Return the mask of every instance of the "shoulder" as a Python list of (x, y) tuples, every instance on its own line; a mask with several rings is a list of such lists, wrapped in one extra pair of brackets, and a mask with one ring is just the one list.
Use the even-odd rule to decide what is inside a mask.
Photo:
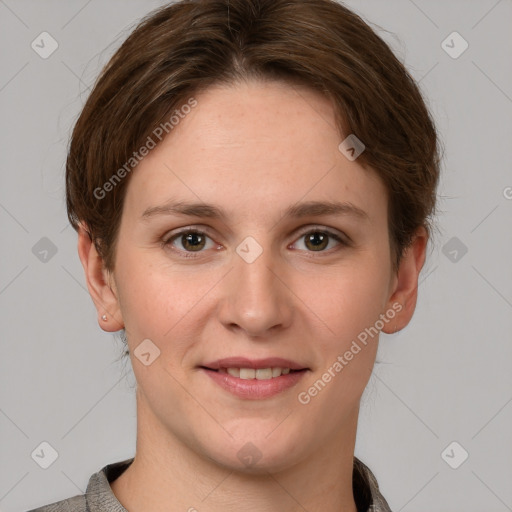
[(86, 502), (85, 495), (79, 495), (66, 499), (50, 504), (28, 511), (29, 512), (88, 512)]
[(95, 473), (90, 477), (85, 494), (79, 495), (69, 498), (28, 511), (29, 512), (126, 512), (113, 493), (109, 484), (126, 470), (133, 460), (133, 458), (105, 465), (101, 470)]
[(365, 512), (391, 512), (389, 505), (380, 490), (379, 485), (375, 476), (368, 466), (355, 456), (354, 463), (353, 486), (354, 495), (358, 509)]

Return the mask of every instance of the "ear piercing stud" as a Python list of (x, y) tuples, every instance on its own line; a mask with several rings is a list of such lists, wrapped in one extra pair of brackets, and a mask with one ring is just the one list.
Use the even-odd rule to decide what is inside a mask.
[(101, 318), (102, 318), (103, 321), (107, 321), (107, 315), (105, 314), (103, 314)]

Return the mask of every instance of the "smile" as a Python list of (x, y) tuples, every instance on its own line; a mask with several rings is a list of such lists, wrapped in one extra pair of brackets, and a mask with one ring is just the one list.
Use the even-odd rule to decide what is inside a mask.
[(253, 368), (238, 368), (232, 367), (226, 368), (212, 369), (201, 366), (200, 370), (222, 389), (230, 394), (242, 399), (251, 400), (258, 400), (270, 398), (284, 392), (297, 384), (309, 370), (305, 369), (299, 370), (291, 370), (287, 368), (276, 367), (255, 369)]
[(217, 371), (220, 373), (226, 373), (234, 377), (246, 380), (254, 379), (261, 380), (267, 380), (289, 374), (292, 370), (289, 368), (274, 367), (253, 369), (255, 368), (246, 368), (230, 367), (228, 368), (221, 368)]

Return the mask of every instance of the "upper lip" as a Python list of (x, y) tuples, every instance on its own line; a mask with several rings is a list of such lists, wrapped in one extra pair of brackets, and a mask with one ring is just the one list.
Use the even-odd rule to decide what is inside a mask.
[(273, 357), (258, 359), (252, 359), (241, 357), (228, 357), (206, 363), (201, 366), (211, 369), (217, 370), (221, 368), (250, 368), (257, 369), (281, 367), (282, 368), (289, 368), (293, 370), (297, 370), (308, 369), (305, 366), (290, 360), (277, 357)]

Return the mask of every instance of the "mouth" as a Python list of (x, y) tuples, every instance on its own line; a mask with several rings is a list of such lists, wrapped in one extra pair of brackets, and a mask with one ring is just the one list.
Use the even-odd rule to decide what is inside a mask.
[(246, 380), (256, 379), (261, 380), (266, 380), (301, 371), (310, 370), (306, 366), (294, 361), (278, 357), (270, 357), (262, 359), (251, 359), (243, 357), (228, 357), (206, 363), (201, 368), (222, 373), (226, 373), (234, 377)]
[(205, 366), (201, 366), (202, 369), (223, 374), (229, 374), (230, 376), (244, 380), (250, 380), (254, 379), (259, 380), (268, 380), (292, 373), (304, 372), (308, 369), (292, 369), (288, 367), (284, 368), (284, 367), (251, 368), (235, 367), (222, 367), (218, 369), (209, 368)]
[(296, 362), (280, 358), (271, 358), (256, 360), (252, 360), (244, 358), (226, 358), (198, 366), (202, 371), (221, 387), (240, 398), (249, 399), (259, 399), (268, 398), (282, 392), (296, 384), (310, 368), (305, 367)]

